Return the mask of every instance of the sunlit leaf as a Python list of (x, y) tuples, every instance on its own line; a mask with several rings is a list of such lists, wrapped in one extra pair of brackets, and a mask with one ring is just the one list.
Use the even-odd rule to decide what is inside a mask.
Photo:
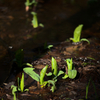
[(61, 78), (64, 79), (68, 78), (68, 75), (66, 74)]
[(20, 87), (22, 93), (24, 90), (24, 73), (22, 73), (22, 77), (20, 83)]
[(11, 87), (12, 91), (13, 96), (14, 94), (17, 90), (17, 86), (12, 85)]
[(48, 72), (50, 73), (46, 73), (47, 76), (52, 76), (52, 72)]
[(40, 78), (40, 76), (32, 70), (36, 69), (34, 68), (26, 67), (28, 68), (24, 68), (23, 71), (33, 78), (35, 80), (39, 82)]
[(53, 74), (56, 76), (57, 75), (58, 67), (57, 69), (57, 64), (56, 60), (52, 57), (52, 62), (51, 62)]
[(41, 70), (40, 75), (40, 85), (43, 85), (44, 81), (44, 77), (46, 74), (46, 70), (47, 72), (48, 65), (47, 65)]
[(37, 13), (33, 12), (30, 13), (34, 16), (33, 17), (32, 24), (34, 28), (37, 28), (38, 26)]
[(68, 68), (68, 76), (70, 79), (74, 79), (76, 76), (77, 75), (77, 71), (75, 70), (69, 70)]
[(80, 42), (80, 38), (83, 25), (82, 23), (81, 25), (77, 26), (74, 31), (74, 37), (73, 38), (69, 38), (74, 42)]
[(65, 73), (61, 70), (60, 70), (57, 75), (57, 77)]
[(65, 60), (67, 64), (69, 70), (72, 70), (73, 62), (72, 61), (72, 57), (71, 59), (67, 59)]
[(80, 40), (81, 33), (83, 25), (82, 24), (77, 27), (76, 28), (74, 31), (74, 40), (75, 42), (79, 42)]
[(90, 41), (84, 38), (82, 38), (81, 41), (85, 41), (89, 43), (90, 45)]

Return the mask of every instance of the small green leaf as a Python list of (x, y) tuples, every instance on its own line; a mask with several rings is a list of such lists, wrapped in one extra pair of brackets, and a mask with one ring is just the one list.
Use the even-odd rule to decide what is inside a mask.
[(26, 67), (28, 68), (24, 68), (23, 71), (33, 78), (35, 80), (39, 82), (40, 78), (40, 76), (32, 70), (36, 69), (34, 68)]
[(44, 77), (46, 74), (46, 70), (47, 72), (48, 65), (47, 65), (41, 70), (40, 75), (40, 85), (43, 85), (44, 81)]
[(80, 42), (80, 38), (83, 25), (82, 23), (81, 25), (77, 26), (74, 31), (74, 37), (73, 38), (69, 38), (74, 42)]
[(54, 46), (52, 45), (48, 45), (47, 48), (49, 49)]
[(52, 76), (52, 72), (48, 72), (50, 73), (46, 73), (47, 76)]
[(43, 27), (45, 26), (41, 23), (40, 22), (39, 26)]
[(65, 60), (67, 64), (69, 70), (72, 70), (73, 62), (72, 61), (72, 57), (71, 59), (67, 59)]
[(90, 45), (90, 41), (84, 38), (82, 38), (81, 41), (85, 41), (89, 43)]
[(38, 26), (37, 13), (33, 12), (30, 13), (34, 16), (33, 17), (32, 23), (34, 28), (37, 28)]
[(41, 84), (41, 88), (45, 87), (47, 85), (48, 81), (44, 81), (43, 84), (42, 86)]
[(57, 75), (57, 77), (65, 73), (61, 70), (60, 70)]
[(26, 0), (25, 4), (26, 6), (30, 6), (31, 4), (29, 0)]
[(77, 71), (75, 70), (69, 70), (68, 68), (68, 74), (69, 78), (74, 79), (76, 77), (77, 73)]
[(30, 67), (33, 67), (33, 65), (29, 63), (24, 63), (22, 64)]
[(61, 78), (64, 79), (68, 78), (68, 75), (66, 74)]
[(50, 90), (51, 90), (53, 93), (56, 87), (55, 86), (55, 81), (51, 80), (48, 80), (48, 83), (51, 84), (52, 84), (52, 86)]
[(29, 89), (25, 89), (24, 91), (29, 91)]
[(12, 91), (13, 96), (14, 94), (17, 90), (17, 86), (12, 85), (11, 87)]
[(51, 62), (53, 74), (56, 76), (57, 74), (57, 69), (58, 71), (57, 64), (56, 60), (52, 57), (52, 62)]
[(75, 42), (80, 42), (80, 38), (83, 25), (82, 24), (77, 27), (76, 28), (74, 31), (74, 38)]
[(20, 87), (22, 93), (24, 90), (24, 73), (22, 73), (22, 77), (20, 83)]

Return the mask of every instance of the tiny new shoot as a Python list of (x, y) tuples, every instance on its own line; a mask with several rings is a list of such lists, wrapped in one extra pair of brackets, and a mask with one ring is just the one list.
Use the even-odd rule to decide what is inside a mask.
[(73, 38), (71, 38), (69, 39), (76, 43), (77, 42), (85, 41), (89, 43), (90, 44), (89, 40), (88, 40), (84, 38), (80, 39), (81, 35), (81, 31), (82, 31), (83, 24), (82, 24), (78, 26), (77, 26), (74, 31), (74, 35)]
[(88, 91), (91, 79), (90, 79), (86, 87), (86, 97), (85, 95), (86, 100), (88, 99)]
[(22, 79), (18, 78), (18, 87), (13, 85), (11, 87), (17, 88), (13, 91), (17, 92), (15, 90), (19, 89), (17, 90), (23, 92), (28, 91), (28, 89), (24, 89), (24, 73), (22, 73), (22, 78), (20, 78)]
[(33, 15), (33, 18), (32, 22), (33, 28), (37, 28), (39, 26), (44, 27), (44, 25), (40, 23), (41, 24), (38, 24), (37, 13), (33, 12), (30, 13)]
[(56, 83), (57, 80), (57, 77), (61, 75), (61, 74), (65, 74), (64, 73), (61, 69), (58, 73), (58, 69), (56, 60), (52, 57), (51, 62), (52, 67), (50, 68), (52, 68), (52, 72), (47, 73), (46, 75), (48, 76), (52, 76), (52, 81), (53, 79)]
[(28, 89), (24, 89), (24, 73), (22, 73), (22, 75), (21, 80), (19, 77), (18, 80), (18, 85), (19, 91), (24, 92), (30, 90)]
[(22, 78), (20, 80), (18, 77), (18, 87), (14, 85), (11, 86), (13, 97), (14, 95), (14, 100), (16, 100), (16, 92), (19, 91), (23, 92), (28, 91), (30, 90), (28, 89), (24, 89), (24, 73), (22, 73)]
[(71, 79), (74, 79), (76, 77), (77, 73), (77, 70), (76, 72), (74, 65), (73, 67), (72, 57), (71, 59), (67, 59), (65, 60), (67, 64), (68, 68), (68, 76), (66, 73), (65, 76), (62, 78), (64, 79), (68, 77)]
[(30, 10), (29, 9), (29, 5), (30, 7), (33, 3), (35, 7), (36, 6), (38, 5), (36, 4), (39, 3), (35, 0), (32, 0), (32, 2), (29, 1), (31, 0), (26, 0), (25, 4), (26, 8), (26, 11)]
[(64, 72), (60, 70), (58, 73), (58, 70), (57, 63), (55, 59), (52, 57), (51, 62), (52, 68), (52, 72), (47, 73), (46, 75), (48, 76), (52, 76), (52, 80), (48, 80), (48, 85), (49, 87), (51, 83), (52, 84), (51, 91), (54, 92), (55, 88), (55, 84), (57, 81), (57, 77), (63, 74), (64, 74)]
[(95, 96), (96, 96), (96, 100), (98, 100), (98, 95), (97, 94), (95, 85), (93, 81), (92, 82), (92, 78), (91, 77), (87, 85), (86, 86), (86, 94), (85, 99), (88, 100), (88, 94), (90, 82), (91, 82), (94, 88)]
[(52, 45), (47, 45), (47, 42), (45, 42), (44, 45), (44, 49), (49, 49), (49, 50), (54, 46)]

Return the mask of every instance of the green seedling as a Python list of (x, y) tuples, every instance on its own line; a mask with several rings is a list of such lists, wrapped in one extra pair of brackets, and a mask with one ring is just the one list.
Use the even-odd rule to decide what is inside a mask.
[(58, 71), (57, 64), (56, 60), (52, 57), (52, 64), (51, 62), (52, 67), (52, 71), (55, 76), (57, 76)]
[(58, 70), (57, 63), (55, 59), (52, 57), (51, 61), (53, 62), (51, 62), (52, 68), (52, 72), (47, 73), (46, 75), (48, 76), (52, 76), (52, 80), (49, 80), (48, 83), (49, 85), (51, 83), (53, 86), (52, 85), (51, 90), (53, 93), (55, 89), (55, 85), (57, 81), (57, 77), (63, 74), (64, 74), (64, 72), (60, 70), (58, 73)]
[(82, 24), (77, 27), (76, 28), (74, 31), (74, 37), (69, 39), (73, 41), (73, 42), (77, 42), (86, 41), (90, 44), (90, 42), (86, 39), (85, 38), (81, 39), (80, 40), (81, 35), (81, 31), (82, 31), (83, 24)]
[(47, 45), (47, 42), (45, 42), (44, 45), (44, 49), (49, 49), (49, 50), (54, 46), (52, 45)]
[(50, 51), (50, 48), (54, 47), (52, 46), (54, 45), (48, 45), (47, 47)]
[(88, 99), (88, 91), (90, 83), (90, 80), (92, 79), (90, 79), (86, 87), (86, 94), (85, 98)]
[(52, 80), (56, 80), (56, 78), (62, 74), (64, 74), (64, 72), (60, 70), (58, 73), (58, 70), (57, 63), (55, 59), (52, 57), (51, 62), (52, 68), (52, 72), (50, 72), (47, 74), (45, 75), (50, 76), (52, 76)]
[(92, 82), (92, 86), (93, 85), (96, 97), (96, 100), (98, 100), (98, 98), (95, 85), (91, 78), (90, 79), (86, 87), (86, 94), (85, 99), (87, 100), (88, 98), (88, 93), (90, 82)]
[(12, 90), (13, 100), (16, 100), (16, 98), (17, 86), (12, 85), (11, 88)]
[(65, 60), (67, 64), (68, 68), (68, 76), (66, 73), (65, 76), (62, 78), (67, 78), (68, 77), (72, 79), (74, 79), (76, 77), (77, 73), (77, 70), (76, 72), (74, 65), (73, 67), (72, 57), (71, 59), (67, 59)]
[(23, 92), (28, 91), (28, 89), (24, 89), (24, 73), (22, 73), (22, 78), (20, 80), (18, 77), (18, 87), (13, 85), (10, 87), (14, 89), (13, 92), (13, 93), (19, 91)]
[(24, 73), (22, 73), (22, 76), (21, 81), (18, 77), (18, 85), (19, 91), (23, 92), (28, 91), (28, 89), (24, 89)]
[(48, 66), (47, 64), (41, 71), (40, 74), (40, 84), (43, 88), (45, 86), (47, 82), (44, 82), (44, 77), (45, 77)]
[(14, 100), (16, 100), (16, 92), (19, 91), (23, 92), (28, 91), (30, 90), (28, 89), (24, 89), (24, 73), (22, 73), (22, 77), (20, 81), (18, 77), (18, 87), (14, 85), (11, 86), (13, 97), (14, 95)]
[(26, 6), (31, 6), (33, 3), (35, 7), (36, 5), (37, 7), (37, 3), (36, 0), (32, 0), (32, 2), (29, 1), (31, 0), (26, 0), (25, 5)]
[(32, 22), (33, 28), (37, 28), (38, 26), (45, 27), (41, 24), (38, 24), (37, 13), (33, 12), (30, 13), (33, 15), (33, 19)]

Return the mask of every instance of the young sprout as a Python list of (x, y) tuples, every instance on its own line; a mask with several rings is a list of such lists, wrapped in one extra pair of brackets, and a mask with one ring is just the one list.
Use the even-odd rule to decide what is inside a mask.
[(70, 40), (74, 41), (72, 42), (77, 42), (86, 41), (90, 44), (89, 40), (88, 40), (84, 38), (80, 39), (81, 35), (81, 31), (82, 31), (83, 24), (82, 24), (77, 27), (76, 28), (74, 31), (74, 35), (72, 39), (71, 37)]
[(13, 97), (14, 95), (14, 100), (16, 100), (16, 92), (18, 91), (25, 92), (23, 91), (28, 91), (30, 89), (24, 89), (24, 73), (22, 73), (22, 78), (20, 80), (18, 77), (18, 87), (14, 85), (11, 86)]
[(37, 13), (33, 12), (30, 13), (33, 15), (33, 19), (32, 22), (33, 28), (37, 28), (39, 26), (44, 27), (43, 24), (38, 24)]
[(26, 8), (26, 11), (30, 10), (29, 9), (29, 5), (30, 7), (33, 3), (35, 7), (36, 5), (37, 7), (37, 1), (36, 0), (32, 0), (32, 2), (29, 1), (31, 0), (26, 0), (25, 4)]
[(86, 94), (85, 98), (88, 99), (88, 91), (91, 79), (90, 79), (86, 87)]
[(33, 12), (30, 13), (34, 16), (33, 17), (32, 24), (34, 28), (37, 28), (38, 26), (37, 13)]
[(57, 69), (58, 71), (57, 64), (56, 60), (52, 57), (52, 64), (51, 62), (52, 67), (52, 71), (55, 76), (57, 75)]
[(22, 76), (20, 80), (18, 77), (18, 85), (19, 91), (24, 92), (24, 91), (28, 91), (28, 89), (24, 89), (24, 73), (22, 73)]
[(41, 71), (40, 74), (40, 84), (43, 88), (44, 86), (43, 87), (44, 84), (44, 77), (45, 77), (48, 66), (47, 64)]
[(15, 93), (17, 90), (17, 86), (12, 85), (11, 88), (12, 90), (13, 100), (16, 100), (16, 93)]
[(25, 4), (26, 8), (25, 8), (27, 12), (29, 10), (29, 6), (33, 4), (29, 1), (31, 0), (26, 0)]
[(73, 67), (72, 57), (71, 59), (67, 59), (65, 60), (67, 64), (68, 68), (68, 74), (69, 75), (65, 74), (66, 76), (64, 77), (70, 77), (68, 78), (74, 79), (76, 77), (77, 73), (77, 70), (76, 72), (74, 65)]

